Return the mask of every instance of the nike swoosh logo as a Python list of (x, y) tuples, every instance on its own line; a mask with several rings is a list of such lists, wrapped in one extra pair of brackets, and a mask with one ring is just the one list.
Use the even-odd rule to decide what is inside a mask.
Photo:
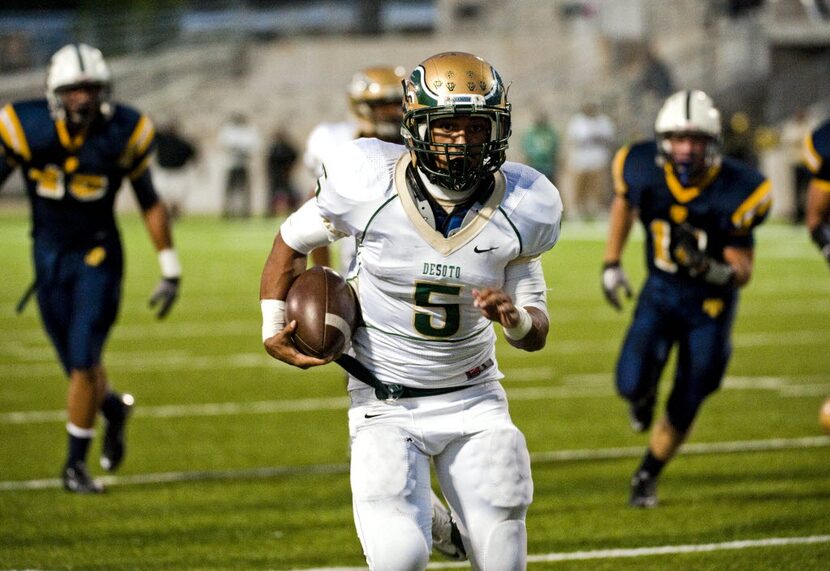
[(364, 415), (364, 418), (369, 419), (377, 417), (384, 415), (382, 414), (375, 414), (371, 415), (367, 413), (367, 414)]
[(476, 246), (474, 248), (474, 252), (477, 253), (483, 253), (491, 251), (492, 251), (499, 248), (497, 247), (492, 247), (483, 249), (479, 249), (479, 248), (480, 247)]

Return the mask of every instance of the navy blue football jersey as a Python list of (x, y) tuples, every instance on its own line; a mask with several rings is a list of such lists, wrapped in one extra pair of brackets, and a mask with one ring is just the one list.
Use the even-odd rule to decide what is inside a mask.
[(805, 164), (815, 177), (814, 184), (818, 184), (826, 190), (830, 190), (830, 120), (827, 120), (806, 137), (804, 144), (804, 156)]
[(87, 245), (117, 234), (114, 213), (114, 203), (117, 192), (125, 178), (130, 179), (140, 206), (145, 210), (157, 202), (158, 198), (153, 188), (148, 169), (154, 142), (154, 126), (148, 117), (127, 106), (116, 104), (110, 118), (99, 116), (84, 135), (71, 137), (63, 120), (53, 121), (46, 99), (9, 103), (0, 110), (0, 185), (17, 166), (21, 168), (32, 207), (32, 234), (36, 241), (49, 243), (62, 248)]
[(649, 273), (695, 287), (706, 288), (715, 287), (689, 278), (672, 258), (671, 236), (673, 226), (686, 222), (695, 228), (699, 246), (712, 258), (722, 261), (724, 247), (749, 248), (754, 245), (753, 229), (767, 217), (772, 201), (770, 183), (755, 169), (728, 157), (723, 157), (721, 164), (711, 167), (699, 185), (694, 187), (682, 187), (669, 162), (659, 160), (656, 142), (648, 141), (621, 148), (616, 155), (613, 165), (615, 192), (625, 198), (632, 207), (637, 209), (646, 234), (646, 251)]

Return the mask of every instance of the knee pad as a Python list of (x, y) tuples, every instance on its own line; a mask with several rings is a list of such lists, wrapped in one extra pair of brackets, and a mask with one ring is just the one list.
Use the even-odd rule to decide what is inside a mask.
[(489, 538), (483, 560), (483, 571), (518, 571), (526, 569), (527, 563), (527, 535), (524, 521), (518, 520), (507, 520), (494, 527)]
[(526, 508), (532, 502), (533, 490), (529, 454), (524, 436), (515, 426), (508, 426), (487, 431), (487, 454), (482, 467), (486, 472), (480, 483), (482, 487), (479, 495), (496, 508)]
[(417, 503), (413, 503), (413, 495), (427, 497), (427, 488), (416, 490), (419, 480), (429, 483), (429, 463), (425, 460), (420, 464), (415, 460), (416, 453), (405, 432), (393, 427), (378, 427), (359, 431), (353, 439), (351, 461), (351, 484), (357, 529), (370, 569), (380, 571), (421, 571), (426, 568), (430, 554), (428, 539), (432, 511), (418, 508)]
[(382, 530), (375, 534), (372, 540), (364, 544), (366, 558), (371, 570), (376, 571), (423, 571), (427, 566), (430, 556), (430, 552), (426, 541), (417, 525), (412, 519), (402, 516), (385, 518), (382, 522)]

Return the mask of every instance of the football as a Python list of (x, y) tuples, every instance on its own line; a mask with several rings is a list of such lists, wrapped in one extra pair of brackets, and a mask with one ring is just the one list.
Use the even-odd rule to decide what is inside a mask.
[(357, 302), (353, 291), (342, 276), (331, 268), (323, 266), (316, 266), (305, 271), (294, 281), (289, 290), (285, 302), (285, 319), (287, 324), (296, 319), (297, 326), (293, 336), (293, 340), (298, 350), (307, 355), (319, 358), (337, 357), (345, 350), (358, 321)]
[(830, 434), (830, 397), (828, 397), (823, 403), (820, 410), (819, 417), (819, 422), (821, 427), (825, 433)]

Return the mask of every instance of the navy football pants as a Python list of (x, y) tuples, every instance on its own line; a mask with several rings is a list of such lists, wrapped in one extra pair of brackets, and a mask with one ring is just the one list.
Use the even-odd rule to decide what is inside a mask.
[[(639, 297), (634, 318), (625, 338), (617, 365), (616, 373), (617, 390), (623, 398), (635, 402), (655, 391), (673, 346), (677, 345), (677, 364), (674, 384), (667, 403), (667, 414), (670, 424), (682, 433), (689, 428), (705, 398), (720, 387), (731, 353), (730, 337), (737, 305), (737, 292), (732, 290), (715, 297), (708, 297), (699, 287), (679, 288), (675, 285), (650, 276)], [(720, 311), (715, 315), (710, 315), (720, 306)]]
[(121, 246), (117, 241), (109, 241), (105, 244), (87, 248), (62, 251), (36, 243), (34, 253), (37, 281), (37, 298), (43, 324), (57, 351), (62, 364), (67, 374), (73, 369), (86, 369), (101, 363), (101, 354), (110, 330), (116, 318), (120, 302), (123, 265)]

